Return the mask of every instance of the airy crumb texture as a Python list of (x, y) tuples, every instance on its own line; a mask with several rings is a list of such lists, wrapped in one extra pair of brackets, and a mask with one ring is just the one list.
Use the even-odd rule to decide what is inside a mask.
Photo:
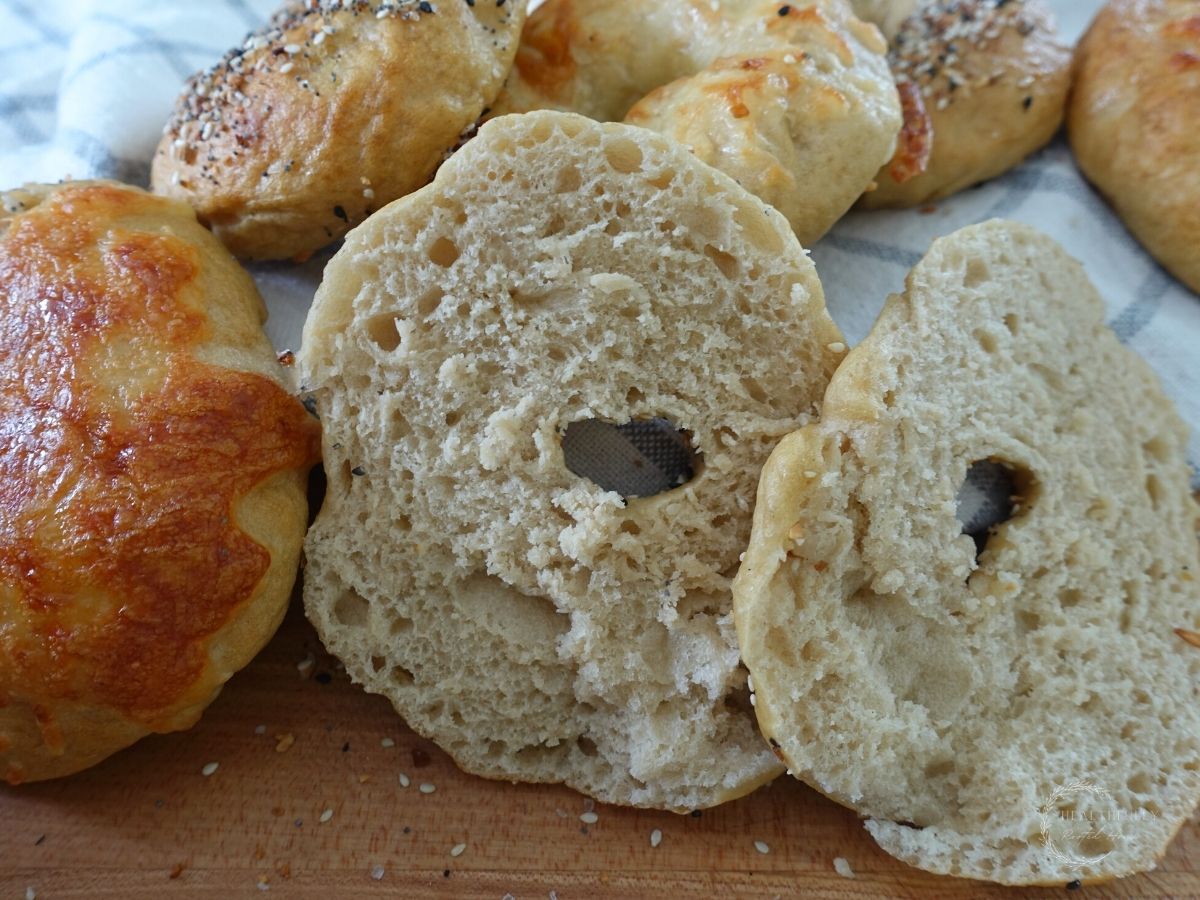
[[(822, 421), (783, 440), (764, 469), (750, 548), (735, 584), (736, 625), (755, 689), (760, 726), (800, 778), (868, 817), (867, 829), (887, 852), (929, 871), (1017, 884), (1111, 877), (1151, 869), (1200, 796), (1200, 652), (1176, 632), (1200, 625), (1200, 563), (1185, 455), (1186, 430), (1147, 366), (1104, 326), (1102, 303), (1078, 264), (1047, 238), (1024, 226), (994, 221), (939, 240), (909, 276), (905, 295), (890, 298), (872, 334), (847, 357), (827, 392)], [(980, 554), (956, 517), (956, 496), (973, 462), (997, 461), (1010, 468), (1016, 493), (1014, 516), (994, 529)]]
[[(306, 327), (300, 365), (324, 424), (328, 495), (307, 543), (306, 608), (326, 643), (358, 681), (390, 698), (415, 729), (437, 741), (469, 771), (503, 779), (563, 781), (607, 801), (682, 810), (711, 805), (746, 792), (780, 771), (754, 726), (731, 618), (730, 580), (747, 539), (758, 470), (779, 438), (808, 420), (844, 350), (813, 269), (782, 217), (722, 175), (650, 131), (543, 111), (493, 120), (441, 170), (433, 185), (385, 210), (353, 234), (329, 267)], [(624, 499), (567, 470), (560, 440), (569, 423), (593, 419), (616, 423), (661, 416), (688, 432), (703, 458), (692, 481), (655, 497)]]

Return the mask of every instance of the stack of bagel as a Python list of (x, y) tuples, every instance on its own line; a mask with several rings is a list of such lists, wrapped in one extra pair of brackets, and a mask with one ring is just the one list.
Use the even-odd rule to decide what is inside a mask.
[[(474, 774), (514, 781), (563, 782), (606, 802), (685, 811), (729, 801), (787, 771), (861, 814), (885, 851), (926, 870), (1021, 885), (1116, 877), (1151, 868), (1200, 798), (1200, 556), (1183, 424), (1148, 367), (1115, 340), (1088, 276), (1051, 240), (1024, 226), (991, 221), (938, 240), (854, 351), (832, 321), (808, 248), (852, 207), (922, 206), (1002, 173), (1051, 140), (1067, 111), (1081, 165), (1163, 262), (1195, 288), (1195, 178), (1183, 173), (1180, 198), (1149, 170), (1132, 191), (1114, 180), (1130, 151), (1121, 128), (1151, 100), (1190, 102), (1200, 0), (1112, 0), (1072, 61), (1042, 0), (672, 0), (547, 0), (528, 15), (521, 0), (289, 0), (270, 23), (185, 87), (153, 162), (154, 194), (104, 182), (5, 193), (0, 239), (0, 350), (15, 381), (0, 409), (5, 433), (26, 435), (1, 451), (0, 658), (0, 771), (12, 783), (74, 773), (150, 732), (185, 728), (276, 628), (303, 550), (305, 612), (349, 673)], [(290, 398), (261, 331), (261, 301), (234, 259), (301, 259), (341, 239), (308, 314)], [(965, 483), (983, 466), (1002, 473), (1003, 513), (967, 528), (960, 509)], [(1105, 48), (1119, 41), (1154, 58), (1164, 40), (1173, 55), (1159, 82), (1123, 84)], [(327, 485), (319, 515), (304, 536), (303, 476), (316, 460), (317, 420)], [(1171, 167), (1200, 156), (1190, 131), (1153, 120)], [(1116, 823), (1082, 834), (1056, 824), (1078, 808)], [(1151, 12), (1143, 28), (1128, 25), (1127, 5)], [(115, 684), (115, 659), (142, 676)], [(46, 377), (18, 390), (26, 366)]]

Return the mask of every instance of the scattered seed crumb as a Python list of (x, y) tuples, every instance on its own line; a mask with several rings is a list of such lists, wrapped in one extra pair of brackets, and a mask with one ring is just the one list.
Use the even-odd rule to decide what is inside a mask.
[(550, 890), (548, 900), (558, 900), (556, 891)]
[(377, 864), (370, 871), (370, 876), (372, 880), (381, 881), (384, 877), (386, 871), (384, 866)]
[(268, 877), (264, 875), (260, 875), (258, 878), (257, 885), (258, 890), (266, 892), (270, 890), (270, 886)]
[(462, 855), (465, 851), (467, 847), (466, 843), (458, 843), (451, 848), (450, 853), (451, 856), (456, 858)]
[(827, 345), (827, 349), (832, 353), (842, 353), (847, 349), (845, 344), (842, 342), (834, 342)]
[(516, 898), (510, 893), (506, 893), (500, 900), (516, 900)]
[(581, 821), (587, 824), (596, 824), (600, 817), (594, 812), (589, 811), (582, 814), (579, 817)]
[(402, 788), (407, 788), (410, 786), (411, 782), (410, 778), (403, 772), (399, 772), (398, 777), (399, 783)]
[(267, 728), (265, 724), (259, 724), (254, 730), (255, 735), (262, 735), (266, 733)]
[(27, 886), (25, 893), (25, 900), (36, 900), (37, 894), (36, 889), (32, 886)]
[(214, 774), (219, 769), (219, 762), (210, 762), (203, 766), (201, 773), (203, 776), (208, 777)]
[(837, 874), (845, 878), (853, 879), (856, 876), (846, 858), (838, 857), (833, 860), (834, 868)]
[(277, 742), (275, 750), (280, 753), (286, 752), (295, 743), (295, 736), (291, 733), (276, 735)]
[(329, 822), (332, 818), (334, 813), (331, 808), (327, 808), (320, 814), (319, 818), (319, 822), (323, 824)]
[(381, 739), (381, 747), (386, 748), (391, 748), (395, 746), (395, 742), (393, 739), (385, 737), (386, 738)]
[(358, 776), (358, 780), (359, 784), (366, 784), (370, 779), (369, 774), (362, 774)]
[(436, 786), (432, 783), (426, 782), (419, 785), (419, 791), (424, 794), (433, 794), (436, 790)]
[(755, 849), (760, 853), (764, 855), (770, 853), (770, 846), (765, 842), (757, 839), (754, 843)]
[(307, 679), (312, 673), (315, 667), (316, 660), (314, 655), (310, 652), (296, 665), (301, 677)]
[(663, 835), (660, 829), (654, 829), (650, 835), (650, 844), (652, 848), (657, 848), (661, 844)]

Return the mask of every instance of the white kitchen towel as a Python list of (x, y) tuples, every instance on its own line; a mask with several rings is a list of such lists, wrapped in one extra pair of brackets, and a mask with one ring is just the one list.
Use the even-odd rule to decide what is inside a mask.
[[(181, 84), (190, 73), (213, 63), (279, 5), (271, 0), (0, 0), (0, 185), (100, 176), (146, 185), (152, 152)], [(1026, 222), (1053, 236), (1082, 261), (1107, 302), (1109, 321), (1120, 339), (1150, 362), (1192, 429), (1191, 456), (1194, 470), (1200, 459), (1200, 299), (1157, 266), (1080, 175), (1062, 138), (1022, 166), (994, 181), (921, 211), (853, 213), (812, 249), (833, 316), (852, 342), (866, 335), (887, 294), (902, 288), (904, 276), (935, 238), (972, 223), (999, 216)], [(302, 265), (258, 265), (252, 269), (272, 313), (267, 330), (279, 348), (297, 348), (304, 317), (328, 252)], [(1100, 6), (1102, 0), (1053, 0), (1064, 39), (1074, 42)]]

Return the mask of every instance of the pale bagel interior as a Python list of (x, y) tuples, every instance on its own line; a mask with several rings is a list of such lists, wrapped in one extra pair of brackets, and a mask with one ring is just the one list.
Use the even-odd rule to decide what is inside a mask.
[[(306, 607), (323, 638), (356, 680), (389, 697), (414, 728), (438, 741), (469, 771), (516, 780), (563, 781), (612, 802), (681, 809), (707, 806), (746, 792), (780, 770), (754, 726), (731, 620), (730, 580), (749, 534), (751, 503), (760, 465), (777, 440), (808, 420), (845, 347), (826, 311), (815, 271), (780, 215), (678, 146), (646, 130), (545, 112), (495, 119), (442, 168), (434, 185), (389, 207), (353, 234), (330, 265), (306, 327), (300, 367), (323, 420), (329, 494), (307, 542)], [(593, 419), (616, 424), (658, 416), (687, 432), (702, 460), (688, 483), (652, 497), (624, 499), (567, 469), (561, 444), (568, 427)]]
[[(1200, 652), (1180, 635), (1200, 625), (1200, 567), (1185, 451), (1187, 432), (1144, 361), (1120, 345), (1104, 323), (1102, 303), (1079, 266), (1054, 243), (1024, 226), (992, 221), (940, 240), (909, 277), (905, 294), (890, 299), (870, 336), (850, 354), (830, 385), (821, 421), (784, 440), (763, 471), (751, 545), (734, 587), (741, 650), (753, 676), (760, 725), (799, 777), (868, 818), (867, 829), (886, 851), (926, 870), (1009, 883), (1042, 883), (1117, 876), (1151, 868), (1200, 797)], [(1009, 468), (1016, 493), (1013, 518), (997, 527), (979, 554), (956, 517), (957, 495), (970, 466), (988, 459)]]

